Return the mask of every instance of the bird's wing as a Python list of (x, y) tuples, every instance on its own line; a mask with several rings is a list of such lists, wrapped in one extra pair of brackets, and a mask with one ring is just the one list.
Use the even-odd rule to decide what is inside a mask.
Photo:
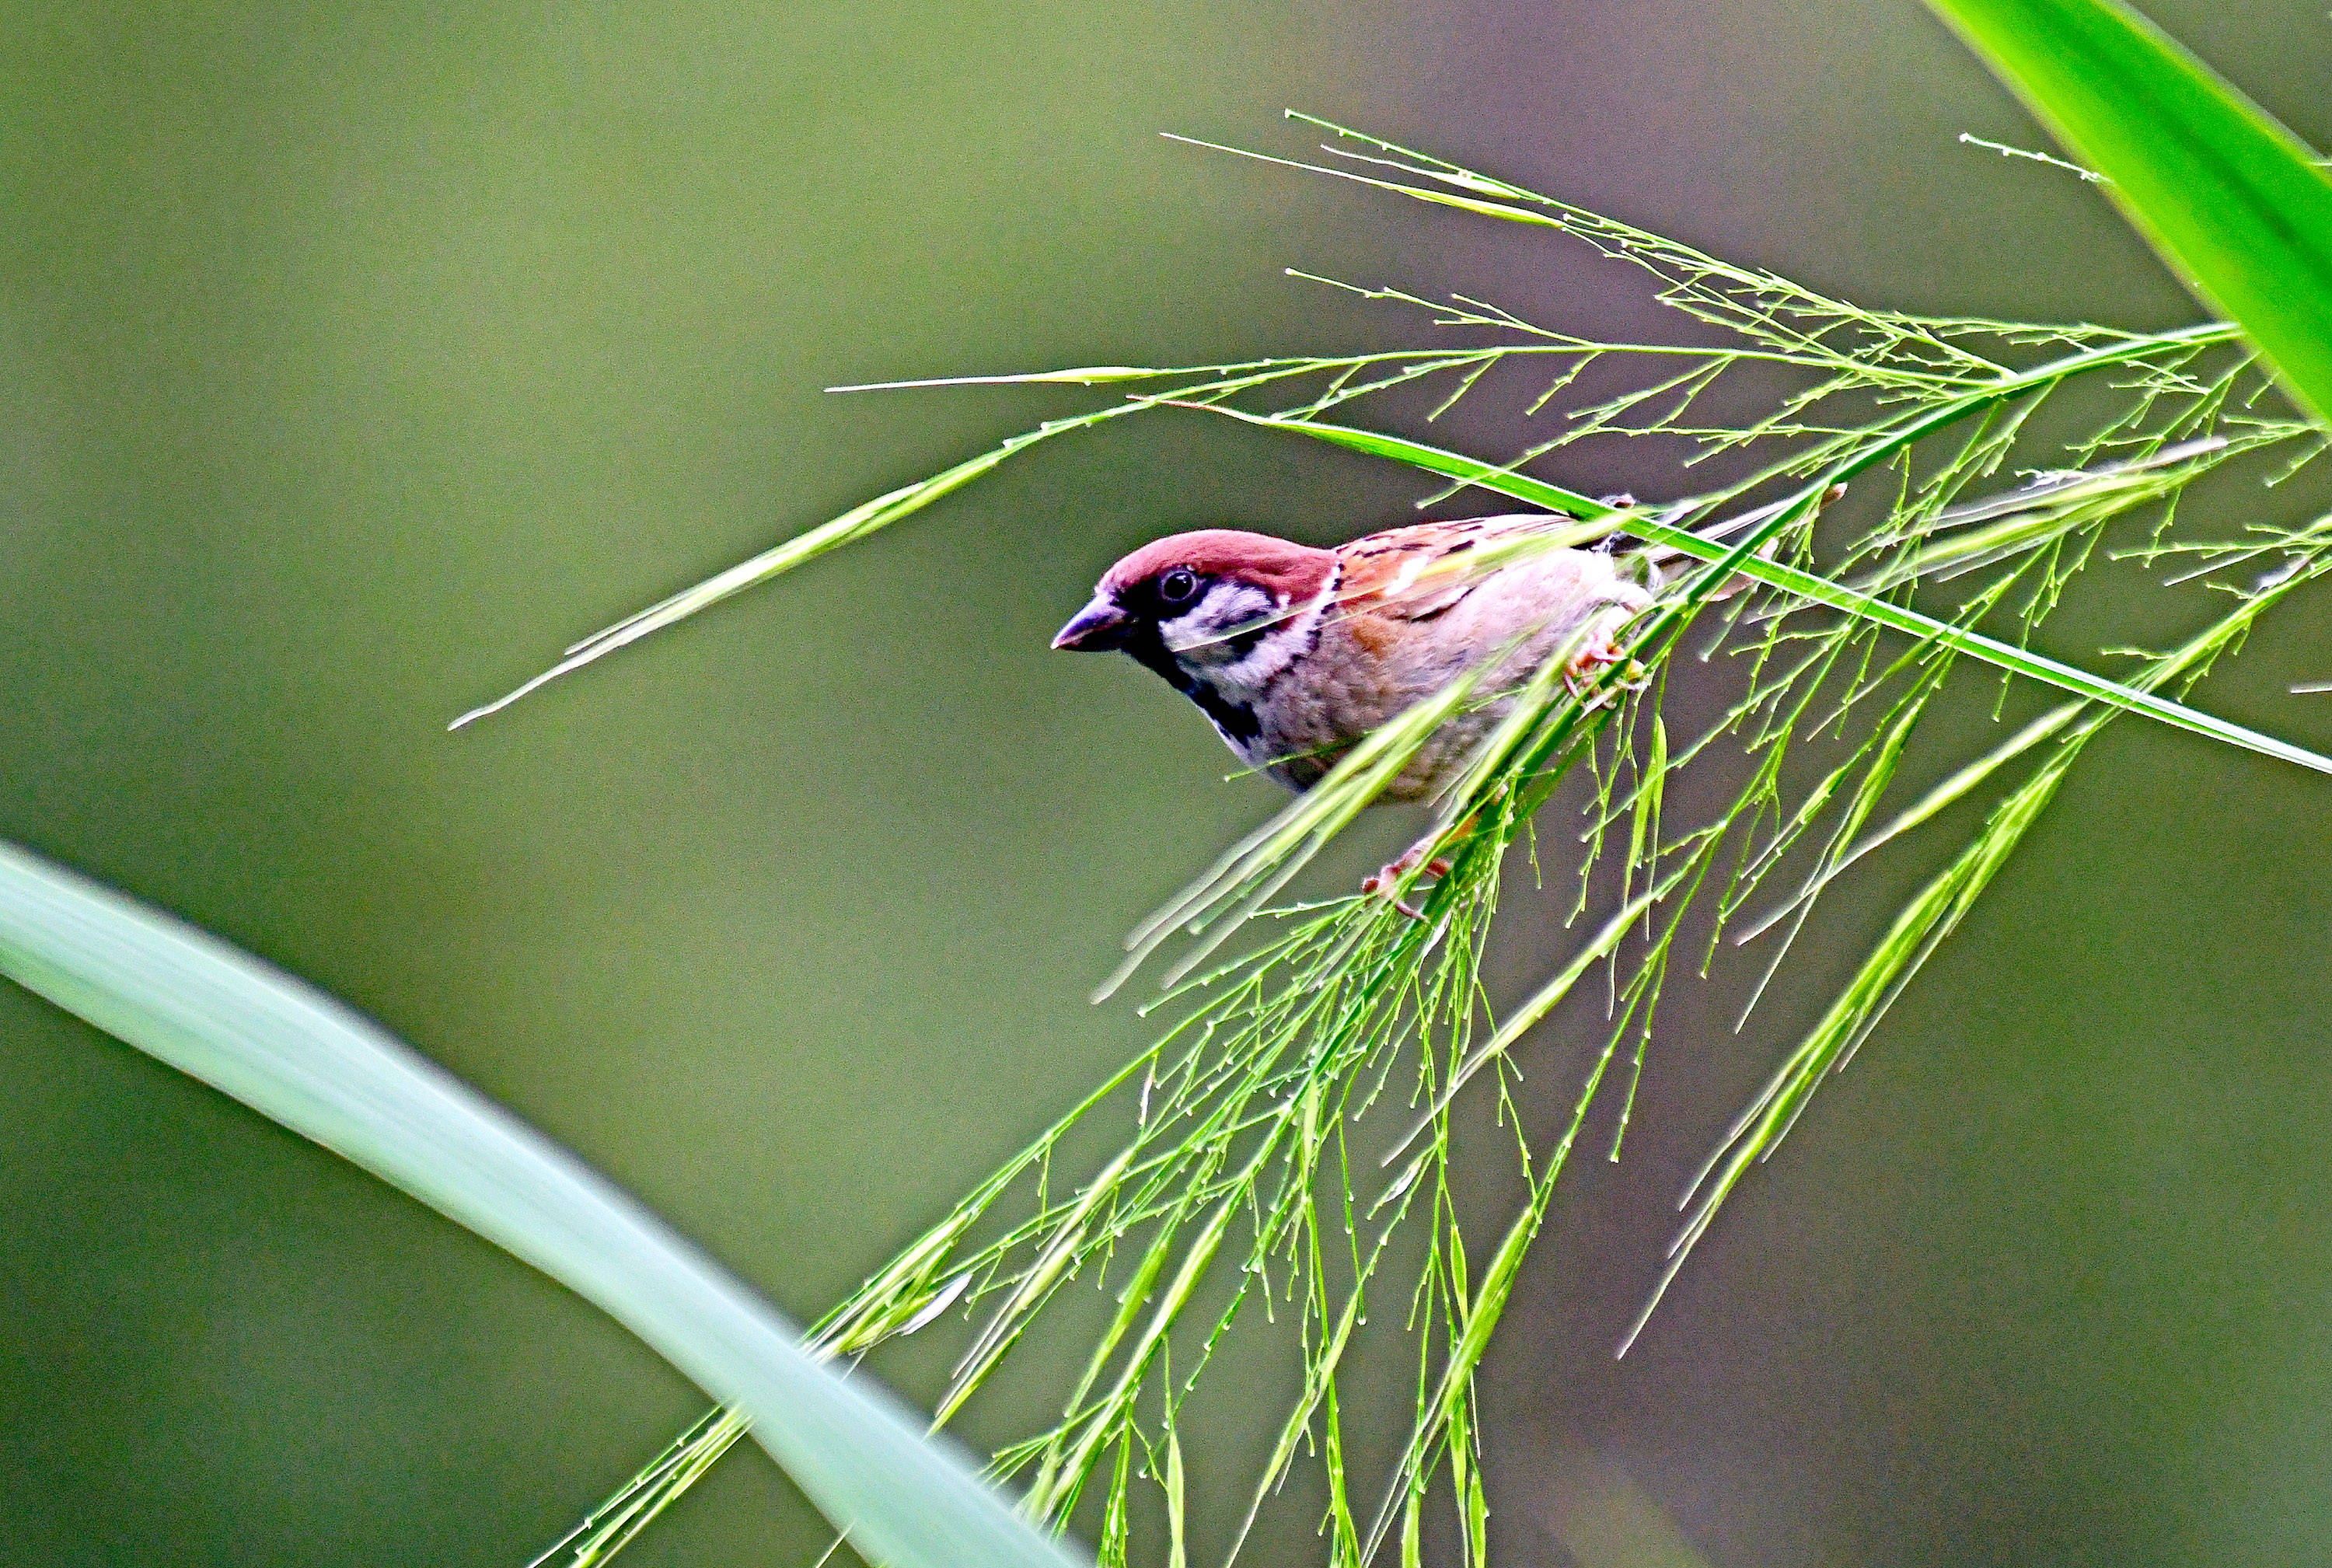
[[(1428, 620), (1448, 611), (1473, 591), (1487, 572), (1471, 569), (1466, 556), (1487, 544), (1521, 537), (1568, 520), (1551, 514), (1514, 514), (1412, 525), (1383, 531), (1347, 543), (1336, 551), (1342, 569), (1335, 598), (1350, 610), (1410, 621)], [(1512, 562), (1497, 559), (1488, 569)]]

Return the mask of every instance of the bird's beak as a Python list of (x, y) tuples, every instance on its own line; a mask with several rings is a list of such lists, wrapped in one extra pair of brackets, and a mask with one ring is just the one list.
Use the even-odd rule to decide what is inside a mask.
[(1099, 594), (1059, 631), (1050, 645), (1056, 650), (1085, 651), (1107, 651), (1123, 647), (1125, 631), (1133, 619), (1107, 596)]

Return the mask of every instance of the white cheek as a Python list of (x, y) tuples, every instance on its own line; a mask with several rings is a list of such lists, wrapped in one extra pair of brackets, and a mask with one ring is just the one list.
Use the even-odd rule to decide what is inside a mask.
[(1210, 588), (1202, 598), (1181, 616), (1160, 625), (1160, 636), (1170, 652), (1190, 656), (1185, 663), (1213, 664), (1234, 655), (1226, 640), (1228, 636), (1270, 615), (1275, 607), (1269, 597), (1256, 588), (1224, 582)]
[(1159, 634), (1168, 650), (1179, 655), (1202, 650), (1215, 636), (1213, 629), (1195, 611), (1160, 624)]
[[(1206, 674), (1218, 690), (1234, 701), (1247, 703), (1260, 698), (1276, 678), (1311, 646), (1324, 604), (1324, 598), (1298, 609), (1256, 638), (1242, 655), (1234, 654), (1230, 644), (1219, 644), (1226, 657), (1207, 666)], [(1266, 609), (1250, 613), (1241, 625), (1248, 624), (1270, 611)]]

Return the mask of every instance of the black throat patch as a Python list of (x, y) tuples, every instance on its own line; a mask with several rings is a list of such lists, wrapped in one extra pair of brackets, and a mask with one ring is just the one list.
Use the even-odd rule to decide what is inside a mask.
[(1166, 646), (1154, 626), (1145, 626), (1124, 644), (1124, 651), (1145, 667), (1153, 671), (1200, 709), (1228, 741), (1238, 744), (1255, 741), (1260, 734), (1260, 722), (1251, 707), (1228, 700), (1214, 685), (1188, 673)]

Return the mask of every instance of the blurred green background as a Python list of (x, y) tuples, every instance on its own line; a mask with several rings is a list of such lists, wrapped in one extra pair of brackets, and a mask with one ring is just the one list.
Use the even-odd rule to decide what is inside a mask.
[[(826, 384), (1068, 364), (1210, 361), (1421, 335), (1279, 269), (1485, 294), (1539, 319), (1630, 334), (1668, 330), (1621, 271), (1492, 225), (1160, 141), (1161, 129), (1300, 153), (1283, 105), (1362, 125), (1875, 305), (2168, 325), (2192, 309), (2090, 189), (1953, 139), (2039, 136), (1916, 5), (1683, 4), (746, 5), (8, 6), (0, 25), (0, 831), (177, 911), (348, 998), (610, 1172), (799, 1315), (811, 1316), (1148, 1037), (1128, 1008), (1085, 1005), (1124, 929), (1274, 802), (1170, 694), (1123, 662), (1058, 659), (1044, 643), (1116, 552), (1171, 529), (1232, 521), (1329, 540), (1399, 520), (1419, 485), (1360, 460), (1167, 417), (1045, 448), (894, 530), (450, 737), (443, 722), (539, 668), (559, 645), (750, 551), (1074, 402), (1037, 392), (823, 395)], [(2332, 823), (2322, 779), (2127, 722), (2090, 759), (1976, 915), (1725, 1218), (1635, 1355), (1608, 1353), (1655, 1274), (1678, 1184), (1891, 908), (1954, 842), (1940, 832), (1859, 882), (1777, 1003), (1735, 1037), (1736, 975), (1677, 989), (1624, 1163), (1584, 1162), (1534, 1260), (1487, 1380), (1497, 1549), (1515, 1563), (2317, 1563), (2332, 1545), (2332, 1076), (2325, 1065)], [(11, 990), (0, 994), (0, 1563), (522, 1563), (702, 1404), (649, 1354), (562, 1291), (313, 1148)], [(2177, 4), (2154, 14), (2320, 146), (2332, 33), (2319, 5)], [(759, 1454), (741, 1454), (635, 1549), (636, 1563), (803, 1563), (825, 1537)], [(2332, 700), (2282, 694), (2332, 670), (2320, 599), (2270, 623), (2203, 704), (2319, 748), (2332, 744)], [(2053, 632), (2069, 655), (2192, 623), (2139, 577), (2100, 573)], [(1214, 1417), (1215, 1535), (1278, 1391)], [(1586, 490), (1675, 493), (1674, 454), (1647, 447), (1549, 474)], [(1557, 890), (1509, 922), (1502, 972), (1519, 981), (1561, 939)], [(1527, 1113), (1551, 1123), (1575, 1080), (1550, 1038)], [(1316, 1558), (1302, 1507), (1280, 1516), (1257, 1561)], [(969, 1423), (993, 1440), (1058, 1396), (1039, 1366), (1026, 1404)], [(911, 1353), (883, 1370), (927, 1398), (937, 1366)], [(1620, 1496), (1640, 1528), (1587, 1518)]]

